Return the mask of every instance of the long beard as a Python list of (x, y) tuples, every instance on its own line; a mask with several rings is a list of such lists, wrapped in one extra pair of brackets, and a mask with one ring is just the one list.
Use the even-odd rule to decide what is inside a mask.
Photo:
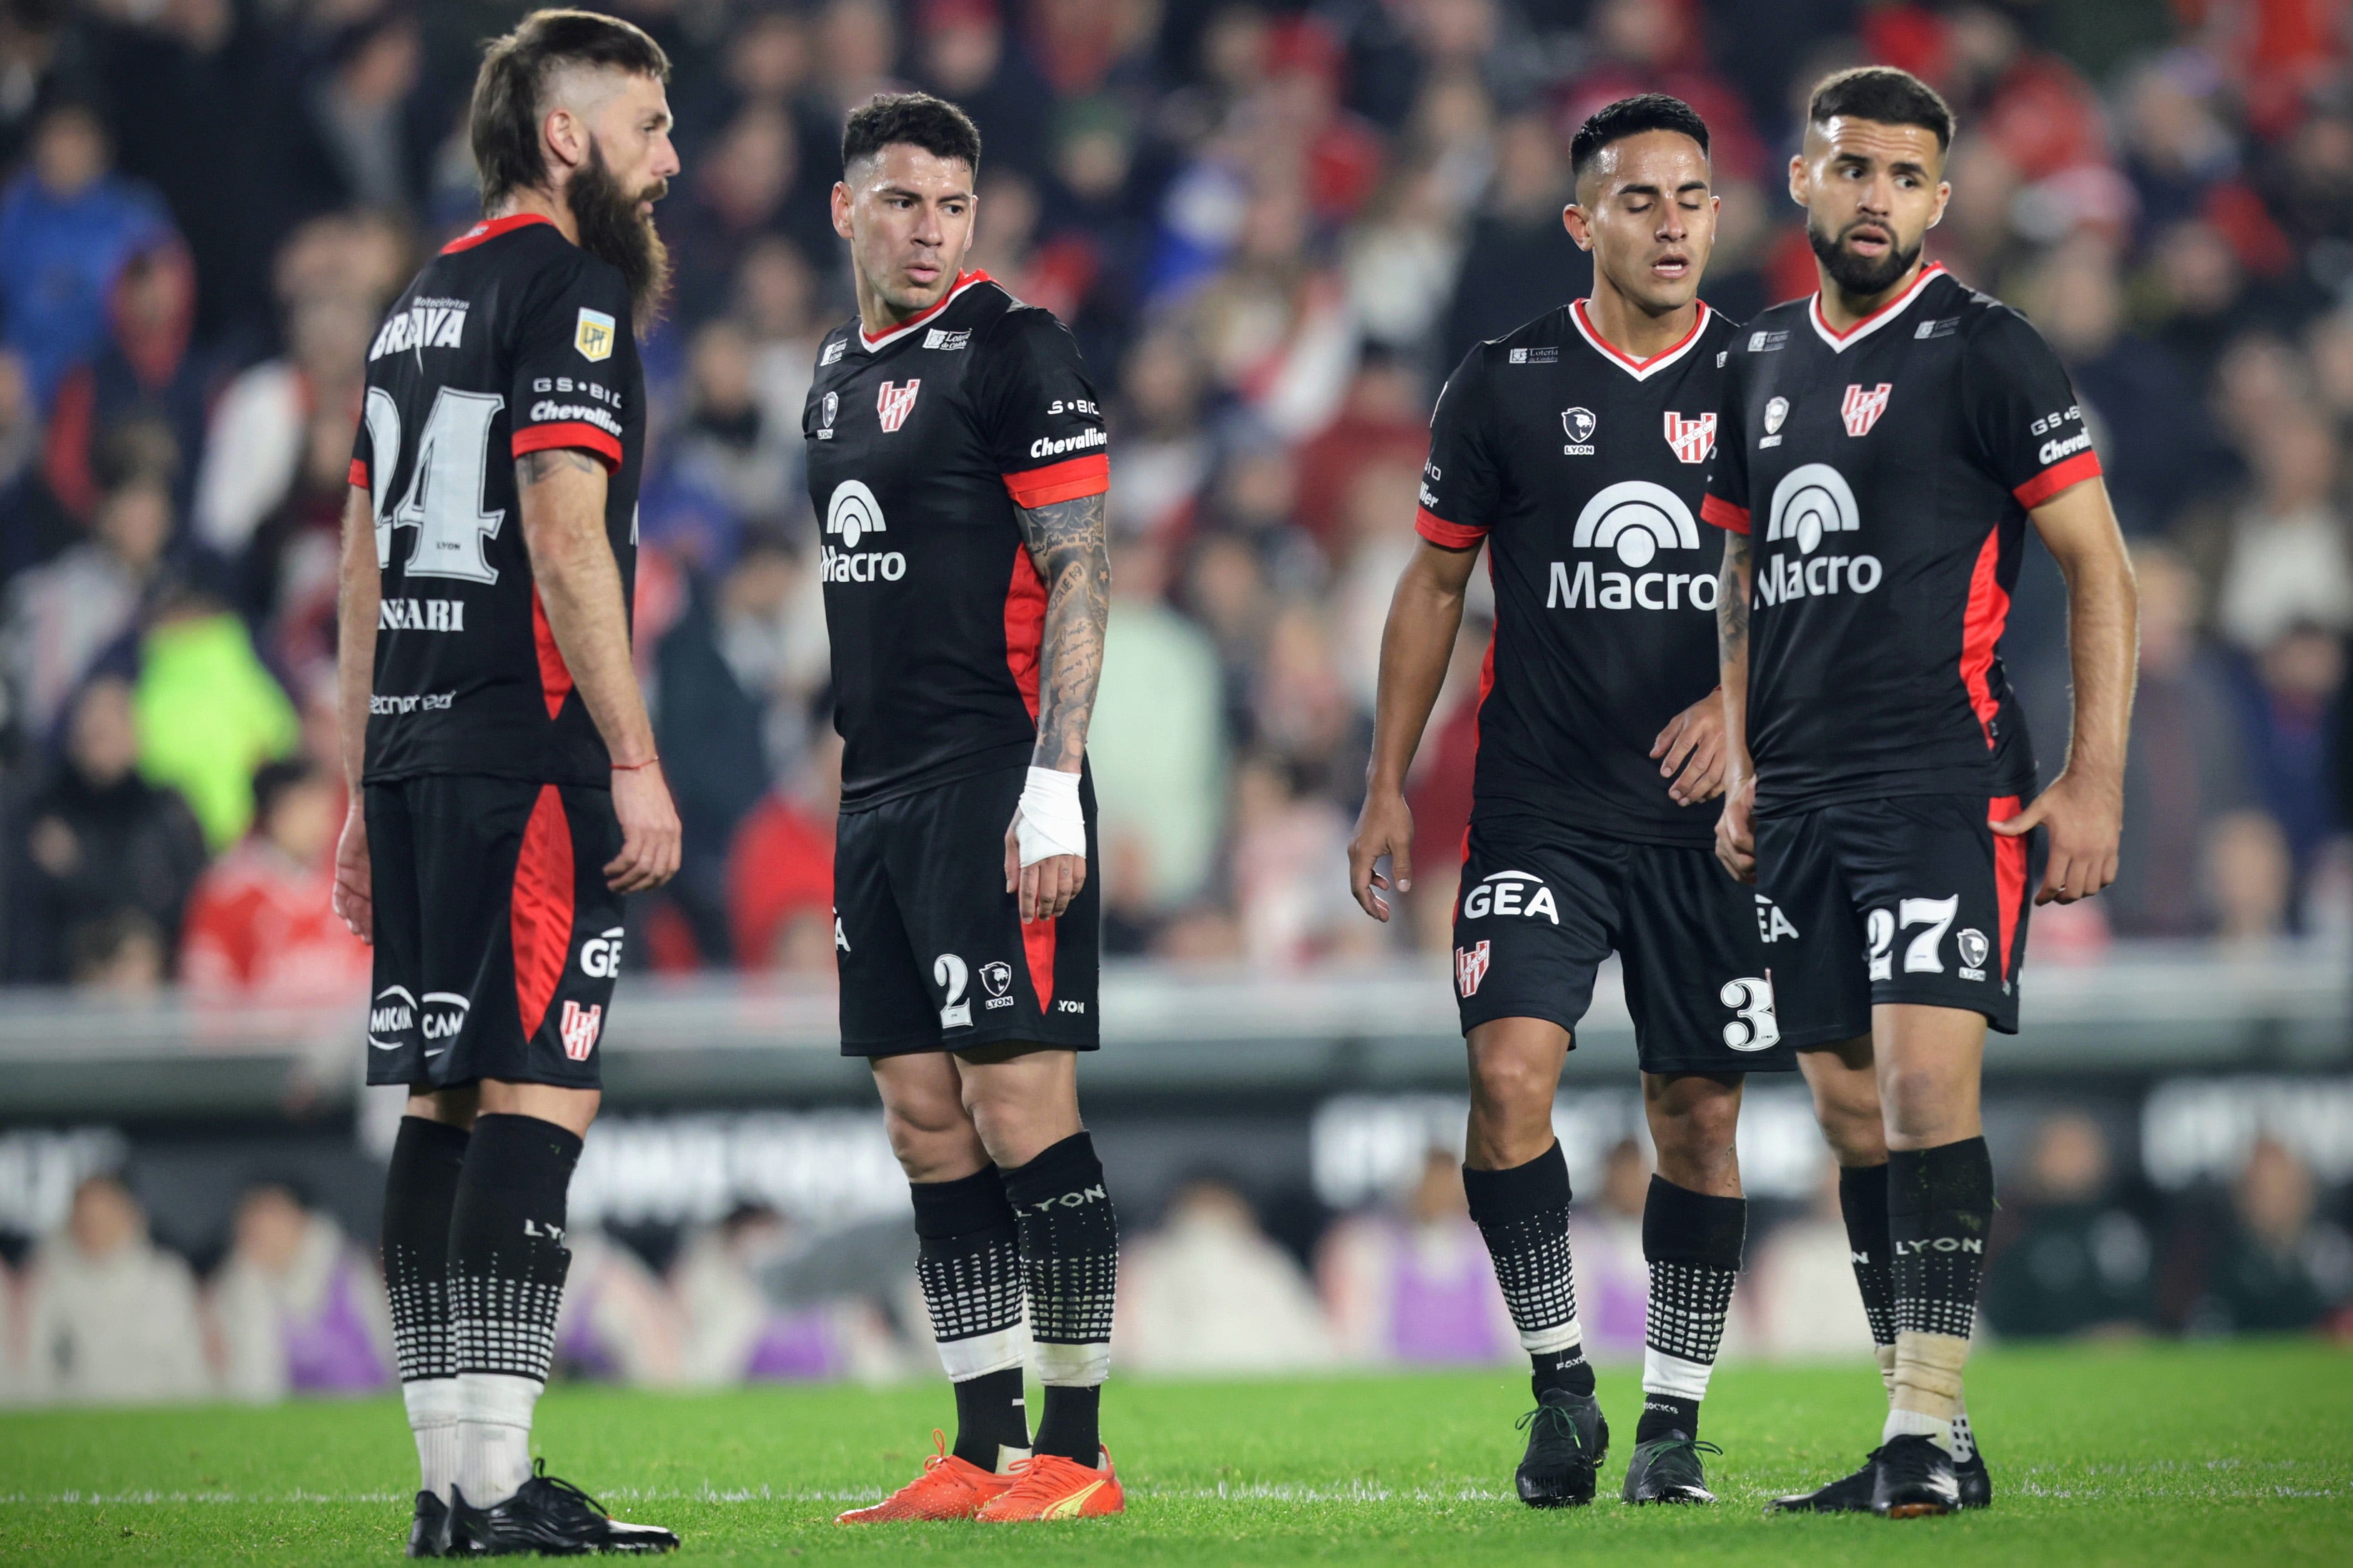
[(1817, 228), (1810, 216), (1806, 232), (1811, 248), (1826, 272), (1845, 294), (1859, 297), (1872, 297), (1888, 289), (1912, 267), (1921, 255), (1926, 237), (1907, 250), (1892, 248), (1876, 261), (1860, 256), (1841, 247), (1837, 237), (1826, 235)]
[(566, 195), (584, 249), (619, 268), (629, 289), (636, 329), (640, 337), (658, 321), (666, 304), (671, 279), (670, 257), (649, 216), (640, 216), (637, 207), (641, 201), (659, 200), (667, 193), (667, 182), (659, 180), (637, 194), (625, 192), (602, 156), (601, 147), (592, 144), (589, 157), (570, 180)]

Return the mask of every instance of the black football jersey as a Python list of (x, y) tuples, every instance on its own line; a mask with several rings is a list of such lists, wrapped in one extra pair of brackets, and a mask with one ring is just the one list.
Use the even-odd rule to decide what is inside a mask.
[(477, 773), (602, 787), (609, 784), (609, 755), (569, 675), (544, 616), (522, 534), (513, 459), (536, 449), (578, 448), (608, 468), (605, 521), (628, 605), (633, 604), (637, 507), (646, 414), (644, 384), (625, 281), (617, 268), (569, 242), (547, 218), (523, 214), (480, 224), (444, 247), (396, 300), (369, 349), (364, 411), (350, 479), (371, 494), (382, 580), (364, 775), (370, 782), (432, 773)]
[(1662, 728), (1718, 684), (1715, 618), (1722, 541), (1696, 524), (1716, 434), (1723, 365), (1735, 327), (1704, 305), (1684, 341), (1643, 363), (1624, 356), (1593, 331), (1579, 300), (1472, 350), (1439, 396), (1417, 527), (1424, 537), (1451, 549), (1487, 544), (1497, 614), (1478, 707), (1473, 811), (1481, 816), (1534, 814), (1633, 841), (1700, 845), (1713, 840), (1714, 806), (1676, 806), (1649, 752)]
[(2066, 371), (2022, 315), (1930, 266), (1903, 294), (1842, 334), (1830, 329), (1816, 297), (1765, 311), (1734, 343), (1704, 520), (1751, 536), (1754, 563), (1748, 725), (1760, 813), (1795, 811), (1841, 800), (1921, 794), (2026, 795), (2035, 786), (2033, 752), (1998, 650), (2021, 557), (2027, 510), (2101, 470)]
[(875, 338), (852, 321), (824, 340), (803, 416), (811, 501), (821, 521), (820, 572), (831, 652), (837, 727), (844, 739), (842, 806), (851, 810), (997, 767), (1028, 763), (1035, 746), (1040, 647), (1047, 595), (1028, 550), (1017, 511), (1103, 493), (1108, 489), (1107, 434), (1098, 400), (1070, 333), (1048, 310), (1021, 304), (984, 273), (965, 273), (938, 305)]

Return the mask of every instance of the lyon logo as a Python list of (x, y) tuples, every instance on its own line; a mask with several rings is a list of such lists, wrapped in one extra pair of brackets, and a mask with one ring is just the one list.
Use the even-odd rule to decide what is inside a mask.
[(1490, 964), (1491, 941), (1482, 940), (1469, 947), (1458, 947), (1455, 951), (1458, 989), (1461, 996), (1466, 1000), (1476, 993)]
[(1598, 427), (1598, 419), (1592, 412), (1581, 406), (1575, 406), (1563, 411), (1562, 419), (1565, 433), (1572, 442), (1582, 444), (1588, 441)]
[(992, 961), (980, 966), (978, 973), (991, 997), (1001, 997), (1007, 994), (1013, 976), (1010, 966), (1003, 962)]
[(1686, 465), (1706, 462), (1714, 448), (1718, 416), (1712, 411), (1689, 419), (1677, 413), (1670, 411), (1664, 414), (1664, 437), (1679, 459)]
[(1883, 383), (1868, 389), (1852, 383), (1846, 387), (1841, 403), (1841, 415), (1847, 433), (1852, 437), (1861, 437), (1868, 434), (1886, 410), (1892, 391), (1892, 384)]
[(565, 1056), (573, 1061), (586, 1061), (594, 1048), (601, 1026), (601, 1005), (594, 1005), (583, 1010), (575, 1001), (567, 999), (564, 1005), (559, 1027), (559, 1032)]
[(902, 387), (889, 382), (881, 383), (878, 393), (877, 408), (881, 427), (885, 433), (896, 432), (902, 426), (914, 406), (920, 385), (920, 379), (912, 379)]

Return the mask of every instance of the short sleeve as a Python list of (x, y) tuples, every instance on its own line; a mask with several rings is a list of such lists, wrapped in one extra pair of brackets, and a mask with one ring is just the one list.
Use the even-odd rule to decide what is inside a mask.
[(526, 300), (518, 331), (509, 401), (512, 458), (551, 448), (575, 448), (594, 454), (611, 470), (621, 467), (625, 390), (634, 351), (628, 294), (618, 270), (581, 254), (575, 266)]
[(355, 434), (353, 449), (348, 470), (348, 483), (352, 487), (363, 489), (371, 489), (372, 463), (374, 458), (372, 435), (364, 417), (359, 423)]
[(1033, 509), (1103, 493), (1109, 487), (1107, 433), (1100, 401), (1068, 329), (1045, 310), (1016, 308), (976, 350), (989, 356), (979, 413), (986, 438), (1007, 491), (1018, 507)]
[(2040, 333), (2019, 312), (2003, 307), (1989, 313), (1968, 344), (1963, 387), (1963, 413), (1978, 458), (2022, 506), (2031, 510), (2073, 485), (2103, 472), (2072, 383), (2059, 359)]
[(1432, 416), (1430, 456), (1423, 469), (1415, 529), (1423, 538), (1446, 549), (1475, 550), (1493, 525), (1500, 489), (1498, 470), (1491, 454), (1487, 395), (1482, 350), (1475, 346), (1441, 389)]
[(1750, 531), (1750, 496), (1748, 465), (1748, 425), (1743, 413), (1748, 358), (1736, 342), (1729, 353), (1717, 420), (1717, 433), (1706, 490), (1701, 507), (1702, 520), (1713, 525), (1746, 536)]

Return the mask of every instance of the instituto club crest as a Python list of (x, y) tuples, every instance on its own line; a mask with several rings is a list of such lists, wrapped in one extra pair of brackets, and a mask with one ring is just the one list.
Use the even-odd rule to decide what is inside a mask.
[(1705, 462), (1713, 452), (1717, 424), (1717, 414), (1712, 411), (1689, 418), (1670, 410), (1664, 414), (1664, 433), (1666, 440), (1683, 464), (1698, 464)]
[(585, 1061), (592, 1051), (601, 1027), (601, 1004), (582, 1008), (576, 1001), (567, 999), (564, 1004), (559, 1028), (559, 1034), (565, 1056), (573, 1061)]
[(902, 427), (914, 405), (920, 386), (920, 379), (912, 379), (902, 387), (888, 381), (881, 383), (878, 394), (877, 408), (881, 428), (887, 433), (896, 432)]
[(1491, 943), (1487, 939), (1467, 947), (1458, 947), (1455, 952), (1459, 994), (1466, 1000), (1475, 994), (1490, 965)]
[(1852, 437), (1861, 437), (1868, 434), (1887, 408), (1892, 390), (1892, 384), (1883, 383), (1867, 389), (1856, 383), (1846, 386), (1841, 404), (1841, 414), (1847, 434)]

